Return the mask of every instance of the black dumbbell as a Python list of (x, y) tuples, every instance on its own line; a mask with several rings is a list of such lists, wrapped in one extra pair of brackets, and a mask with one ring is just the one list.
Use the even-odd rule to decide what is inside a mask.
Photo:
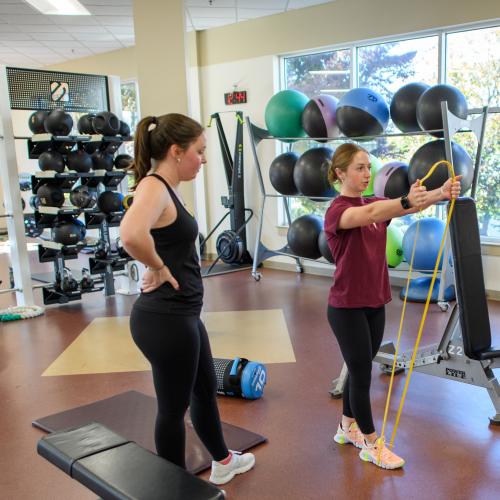
[(82, 290), (88, 290), (93, 289), (94, 285), (94, 281), (91, 276), (89, 270), (83, 267), (82, 272), (82, 279), (80, 283)]
[(62, 292), (64, 293), (68, 293), (76, 291), (79, 289), (79, 284), (77, 280), (73, 276), (71, 272), (68, 268), (64, 268), (62, 278), (59, 285)]
[(99, 241), (95, 248), (94, 255), (95, 253), (95, 258), (100, 259), (105, 259), (109, 256), (110, 248), (109, 243), (103, 240), (99, 240)]

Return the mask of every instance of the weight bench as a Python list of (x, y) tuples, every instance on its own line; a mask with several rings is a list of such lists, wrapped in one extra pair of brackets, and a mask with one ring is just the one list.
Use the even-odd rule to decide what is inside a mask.
[(53, 433), (40, 439), (37, 445), (37, 451), (43, 457), (105, 500), (210, 500), (223, 499), (224, 495), (222, 491), (209, 483), (198, 478), (192, 474), (113, 432), (99, 423), (90, 423), (79, 427)]
[[(470, 198), (458, 198), (456, 202), (450, 225), (451, 244), (453, 257), (457, 300), (444, 331), (441, 341), (437, 344), (420, 348), (415, 361), (414, 370), (420, 372), (481, 387), (486, 388), (497, 414), (490, 418), (491, 424), (500, 425), (500, 384), (493, 371), (494, 368), (500, 368), (500, 349), (492, 346), (492, 341), (483, 273), (479, 230), (475, 202)], [(383, 345), (375, 358), (385, 373), (391, 373), (395, 349), (392, 342)], [(333, 397), (341, 397), (348, 373), (345, 364), (339, 377), (333, 381), (333, 387), (330, 392)], [(400, 372), (409, 368), (412, 350), (397, 356), (396, 369)]]

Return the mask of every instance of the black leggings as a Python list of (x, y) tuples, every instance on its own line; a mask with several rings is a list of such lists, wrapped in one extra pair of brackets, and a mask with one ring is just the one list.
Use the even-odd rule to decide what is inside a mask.
[(348, 369), (348, 376), (343, 393), (343, 414), (348, 417), (354, 418), (363, 434), (370, 434), (375, 432), (372, 415), (369, 392), (371, 383), (372, 361), (379, 349), (382, 341), (385, 323), (385, 307), (373, 308), (336, 308), (328, 306), (328, 320), (337, 339), (344, 359)]
[(199, 437), (215, 460), (220, 461), (227, 457), (229, 453), (223, 437), (216, 399), (217, 381), (207, 332), (199, 316), (180, 316), (147, 312), (134, 307), (131, 314), (130, 325), (134, 341), (152, 365), (152, 374), (158, 402), (158, 411), (155, 428), (155, 441), (158, 455), (180, 466), (185, 468), (185, 430), (184, 417), (189, 405), (192, 423)]

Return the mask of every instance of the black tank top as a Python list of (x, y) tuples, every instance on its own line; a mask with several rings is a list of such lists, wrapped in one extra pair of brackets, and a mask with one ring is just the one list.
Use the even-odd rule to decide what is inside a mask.
[(162, 260), (168, 267), (181, 288), (176, 291), (169, 283), (165, 283), (157, 289), (149, 293), (142, 293), (133, 306), (147, 311), (180, 315), (200, 315), (203, 302), (203, 286), (200, 269), (199, 259), (195, 244), (198, 233), (198, 226), (195, 219), (182, 204), (173, 190), (163, 178), (156, 174), (151, 174), (166, 186), (175, 205), (177, 213), (175, 221), (170, 225), (158, 228), (153, 228), (150, 232), (153, 238), (156, 251)]

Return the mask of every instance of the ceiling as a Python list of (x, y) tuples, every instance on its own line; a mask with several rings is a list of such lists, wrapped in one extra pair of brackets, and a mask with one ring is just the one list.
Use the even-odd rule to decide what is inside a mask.
[[(43, 15), (22, 0), (0, 0), (0, 64), (36, 68), (135, 45), (134, 36), (132, 5), (133, 0), (79, 0), (92, 15), (88, 16), (51, 16)], [(185, 0), (186, 10), (186, 27), (188, 31), (206, 29), (324, 3), (332, 0), (211, 0)]]

